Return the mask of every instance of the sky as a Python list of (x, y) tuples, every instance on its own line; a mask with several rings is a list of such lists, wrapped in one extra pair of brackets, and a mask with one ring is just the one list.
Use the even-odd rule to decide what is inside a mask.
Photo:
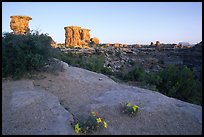
[(101, 43), (112, 43), (135, 44), (149, 44), (152, 42), (160, 41), (160, 43), (173, 44), (171, 43), (188, 42), (193, 45), (202, 41), (202, 2), (2, 2), (2, 32), (13, 32), (10, 28), (10, 16), (15, 15), (22, 15), (29, 16), (33, 19), (29, 21), (29, 28), (32, 30), (37, 30), (41, 33), (47, 33), (58, 43), (65, 43), (65, 32), (64, 27), (69, 26), (79, 26), (83, 28), (87, 28), (91, 30), (90, 33), (91, 37), (98, 37)]

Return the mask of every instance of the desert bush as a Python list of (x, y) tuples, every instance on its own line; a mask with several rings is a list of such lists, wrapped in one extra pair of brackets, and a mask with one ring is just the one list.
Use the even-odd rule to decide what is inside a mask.
[(74, 54), (72, 53), (65, 53), (61, 52), (60, 55), (61, 56), (57, 58), (71, 65), (75, 65), (76, 63), (74, 61)]
[(141, 86), (139, 87), (146, 88), (152, 90), (157, 91), (165, 95), (179, 99), (188, 102), (196, 104), (202, 105), (202, 86), (201, 82), (197, 79), (196, 79), (192, 70), (185, 66), (180, 68), (174, 65), (169, 65), (164, 69), (157, 72), (152, 72), (148, 73), (144, 71), (144, 69), (140, 66), (136, 66), (131, 70), (127, 73), (120, 72), (115, 74), (114, 76), (124, 81), (135, 81), (140, 82), (137, 84)]
[(104, 45), (100, 44), (96, 44), (96, 47), (102, 47)]
[(129, 81), (133, 81), (140, 82), (137, 84), (141, 87), (160, 92), (165, 95), (179, 99), (185, 101), (192, 103), (201, 105), (202, 99), (202, 85), (200, 81), (196, 79), (192, 70), (185, 66), (180, 68), (176, 67), (178, 66), (171, 65), (164, 69), (157, 72), (148, 72), (150, 73), (145, 72), (141, 65), (135, 65), (130, 71), (126, 72), (118, 71), (120, 72), (113, 72), (108, 68), (104, 67), (105, 57), (101, 54), (97, 54), (89, 56), (82, 56), (70, 54), (63, 54), (64, 58), (63, 61), (64, 61), (71, 65), (84, 68), (89, 70), (108, 75), (126, 82)]
[(19, 77), (28, 72), (30, 72), (34, 70), (37, 70), (43, 66), (47, 61), (47, 59), (51, 58), (55, 53), (54, 49), (52, 49), (50, 45), (52, 40), (51, 37), (50, 37), (45, 34), (40, 34), (37, 32), (33, 32), (32, 34), (22, 35), (17, 35), (10, 33), (4, 33), (2, 39), (2, 73), (3, 77), (11, 76), (14, 77)]
[(138, 81), (142, 82), (144, 79), (145, 78), (145, 74), (146, 74), (144, 70), (141, 66), (137, 66), (137, 65), (132, 68), (134, 69), (132, 69), (126, 74), (119, 74), (123, 76), (123, 78), (122, 79), (130, 81)]
[(105, 59), (104, 55), (100, 54), (94, 54), (90, 56), (80, 55), (75, 55), (71, 53), (61, 53), (61, 57), (60, 59), (65, 62), (73, 66), (79, 67), (92, 71), (99, 73), (102, 73), (107, 75), (111, 75), (112, 73), (110, 69), (105, 67), (104, 68)]
[(199, 104), (201, 105), (202, 101), (202, 85), (200, 81), (196, 79), (195, 78), (193, 71), (189, 69), (189, 68), (185, 66), (181, 68), (179, 68), (173, 65), (170, 65), (165, 69), (158, 72), (152, 73), (151, 72), (148, 76), (147, 83), (152, 84), (150, 85), (155, 85), (159, 92), (160, 92), (168, 96), (172, 97), (185, 101), (192, 103)]

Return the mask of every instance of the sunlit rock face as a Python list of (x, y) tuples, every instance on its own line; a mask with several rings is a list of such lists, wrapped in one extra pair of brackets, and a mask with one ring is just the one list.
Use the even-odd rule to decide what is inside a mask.
[(92, 43), (97, 44), (99, 44), (99, 39), (95, 37), (94, 37), (90, 39)]
[(11, 16), (10, 19), (11, 17), (10, 26), (11, 30), (13, 30), (13, 33), (16, 34), (28, 34), (30, 32), (29, 25), (28, 27), (29, 20), (32, 20), (32, 18), (28, 16)]
[(64, 28), (65, 30), (65, 45), (66, 47), (75, 46), (73, 47), (79, 46), (88, 45), (90, 41), (90, 29), (85, 29), (78, 26), (68, 26)]
[(90, 41), (90, 29), (82, 29), (80, 30), (81, 40), (86, 42), (89, 43)]

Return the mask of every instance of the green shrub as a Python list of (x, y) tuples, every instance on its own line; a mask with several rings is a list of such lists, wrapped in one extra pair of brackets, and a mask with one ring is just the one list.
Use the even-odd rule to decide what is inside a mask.
[(154, 73), (150, 73), (147, 80), (147, 83), (150, 83), (151, 85), (155, 85), (159, 92), (160, 92), (168, 96), (176, 98), (181, 100), (186, 101), (191, 103), (200, 104), (202, 103), (202, 85), (200, 81), (196, 79), (195, 78), (193, 72), (189, 68), (185, 66), (181, 68), (175, 67), (177, 66), (170, 65), (165, 69), (161, 71)]
[(100, 54), (94, 54), (89, 56), (81, 55), (75, 55), (71, 53), (61, 53), (61, 57), (60, 59), (65, 62), (73, 66), (79, 67), (92, 71), (99, 73), (108, 74), (106, 75), (111, 75), (112, 73), (110, 69), (105, 67), (104, 68), (105, 59), (104, 55)]
[(146, 73), (145, 73), (144, 69), (140, 66), (134, 66), (133, 69), (128, 72), (127, 75), (123, 75), (123, 79), (130, 81), (138, 81), (142, 82), (144, 80), (145, 76)]
[(104, 45), (100, 44), (96, 44), (96, 47), (102, 47)]
[(179, 99), (185, 101), (201, 105), (202, 99), (202, 86), (201, 82), (194, 77), (193, 71), (186, 67), (179, 68), (176, 66), (171, 65), (166, 68), (163, 70), (157, 72), (153, 72), (147, 73), (144, 70), (140, 65), (136, 65), (128, 72), (121, 72), (121, 71), (112, 73), (109, 68), (104, 67), (105, 59), (104, 55), (100, 54), (99, 55), (97, 54), (89, 56), (76, 55), (72, 54), (67, 54), (63, 53), (62, 55), (63, 59), (61, 59), (71, 65), (81, 67), (89, 70), (92, 71), (105, 74), (110, 76), (111, 75), (115, 78), (117, 78), (124, 81), (136, 81), (140, 83), (138, 83), (141, 87), (150, 89), (156, 91), (160, 92), (165, 95)]
[(196, 79), (192, 70), (185, 66), (180, 68), (176, 66), (172, 65), (169, 65), (168, 67), (160, 71), (156, 72), (154, 72), (146, 73), (142, 67), (138, 66), (136, 66), (131, 70), (127, 73), (120, 72), (115, 74), (115, 78), (116, 77), (124, 81), (135, 81), (139, 82), (140, 87), (146, 88), (152, 90), (157, 91), (165, 95), (179, 99), (188, 102), (196, 104), (202, 105), (202, 85), (200, 81)]
[(31, 71), (40, 69), (46, 63), (48, 59), (55, 55), (55, 51), (52, 51), (55, 49), (52, 49), (50, 45), (52, 40), (51, 37), (50, 37), (45, 34), (40, 34), (37, 32), (34, 33), (26, 35), (17, 35), (10, 33), (4, 33), (2, 39), (2, 73), (3, 77), (11, 76), (14, 77), (19, 77), (26, 73), (27, 72), (31, 72)]

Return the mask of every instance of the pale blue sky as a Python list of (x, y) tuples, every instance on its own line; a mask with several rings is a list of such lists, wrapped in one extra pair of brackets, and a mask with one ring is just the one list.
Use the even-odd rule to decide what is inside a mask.
[(10, 27), (10, 16), (15, 15), (24, 15), (32, 17), (32, 19), (29, 23), (30, 30), (40, 30), (40, 33), (48, 33), (57, 43), (64, 43), (65, 39), (65, 32), (64, 27), (73, 25), (91, 29), (90, 33), (91, 37), (98, 37), (101, 43), (111, 43), (142, 44), (149, 44), (158, 40), (162, 43), (177, 43), (183, 41), (195, 44), (202, 41), (202, 2), (2, 2), (2, 32), (11, 32)]

